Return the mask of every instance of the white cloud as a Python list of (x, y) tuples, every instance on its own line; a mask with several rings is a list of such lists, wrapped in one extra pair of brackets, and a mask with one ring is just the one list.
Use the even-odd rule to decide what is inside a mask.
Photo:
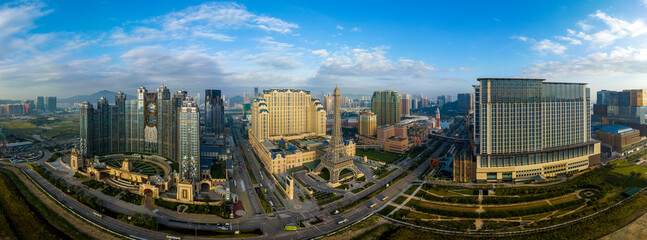
[(581, 27), (582, 31), (575, 31), (571, 29), (567, 29), (568, 37), (556, 37), (559, 38), (565, 38), (561, 40), (569, 41), (571, 44), (578, 45), (583, 41), (588, 41), (595, 46), (600, 48), (610, 46), (620, 39), (629, 38), (633, 38), (647, 34), (647, 25), (640, 19), (631, 22), (610, 16), (603, 12), (598, 10), (595, 14), (591, 14), (590, 17), (596, 20), (602, 21), (607, 27), (596, 32), (591, 32), (594, 27), (582, 21), (576, 23)]
[(530, 40), (529, 38), (522, 36), (512, 36), (511, 38), (520, 40), (526, 42)]
[(45, 10), (43, 4), (35, 3), (30, 3), (19, 5), (11, 3), (7, 3), (0, 6), (0, 56), (4, 56), (21, 53), (27, 51), (33, 51), (42, 46), (47, 44), (52, 38), (53, 34), (33, 33), (29, 32), (37, 27), (33, 22), (38, 18), (47, 15), (52, 10)]
[(459, 70), (464, 72), (468, 72), (476, 70), (474, 68), (466, 67), (460, 67)]
[(577, 23), (583, 31), (589, 31), (593, 29), (593, 26), (588, 24), (584, 21), (580, 21)]
[(317, 77), (335, 76), (342, 77), (354, 76), (371, 77), (404, 77), (423, 78), (428, 77), (430, 72), (435, 70), (433, 66), (429, 65), (422, 61), (418, 61), (402, 58), (395, 60), (386, 59), (386, 55), (385, 47), (379, 47), (381, 48), (363, 49), (358, 48), (352, 49), (346, 49), (342, 51), (333, 53), (328, 57), (324, 59), (317, 71)]
[(548, 39), (544, 39), (540, 41), (535, 40), (535, 39), (522, 36), (514, 36), (511, 38), (515, 39), (522, 40), (520, 41), (532, 43), (532, 45), (531, 49), (538, 52), (541, 55), (545, 55), (549, 53), (552, 53), (558, 55), (562, 55), (567, 49), (567, 47), (559, 43), (552, 41)]
[(643, 0), (641, 1), (644, 6), (647, 7), (647, 0)]
[(647, 27), (642, 20), (637, 20), (632, 23), (626, 21), (621, 19), (612, 17), (601, 11), (597, 11), (595, 14), (591, 15), (593, 17), (603, 21), (609, 28), (592, 34), (592, 42), (597, 44), (601, 46), (607, 46), (613, 44), (616, 40), (627, 37), (636, 37), (647, 33)]
[(256, 62), (256, 63), (267, 66), (271, 66), (272, 68), (277, 69), (286, 70), (295, 69), (302, 66), (303, 64), (292, 59), (288, 57), (282, 56), (274, 56), (270, 55), (269, 57), (265, 57), (259, 58)]
[(557, 36), (556, 38), (560, 40), (569, 42), (572, 45), (581, 45), (582, 43), (582, 41), (578, 39), (570, 37)]
[(337, 24), (336, 29), (340, 30), (344, 30), (344, 27), (343, 27), (339, 25), (338, 26)]
[(234, 3), (229, 3), (209, 2), (196, 6), (192, 6), (180, 11), (172, 12), (162, 16), (149, 19), (138, 22), (138, 26), (133, 26), (129, 32), (121, 28), (115, 28), (110, 37), (115, 40), (115, 44), (124, 44), (140, 42), (179, 39), (194, 37), (202, 37), (214, 40), (223, 41), (234, 41), (235, 38), (224, 33), (227, 31), (242, 29), (257, 29), (284, 34), (289, 34), (299, 27), (297, 24), (287, 22), (280, 19), (267, 16), (254, 14), (248, 11), (245, 6)]
[(324, 58), (328, 56), (329, 56), (329, 54), (327, 50), (325, 49), (321, 49), (319, 50), (315, 50), (310, 53), (320, 56), (318, 57), (320, 57)]
[(200, 85), (212, 81), (217, 81), (225, 75), (214, 57), (206, 54), (190, 50), (182, 51), (171, 53), (165, 48), (158, 46), (143, 46), (132, 49), (119, 57), (126, 63), (124, 69), (121, 69), (120, 74), (122, 79), (138, 79), (139, 81), (161, 83), (169, 84), (173, 82), (177, 84), (184, 83), (189, 80), (192, 84)]
[(609, 53), (601, 52), (592, 53), (586, 56), (566, 61), (554, 61), (543, 63), (534, 64), (523, 69), (522, 76), (532, 76), (536, 77), (540, 76), (550, 78), (561, 79), (566, 78), (587, 77), (606, 78), (613, 76), (628, 74), (647, 74), (647, 48), (639, 49), (630, 47), (622, 48), (617, 47)]
[(235, 37), (230, 36), (223, 34), (213, 33), (209, 33), (199, 32), (197, 31), (193, 33), (195, 36), (199, 36), (214, 39), (212, 40), (217, 40), (226, 42), (230, 42), (235, 40)]
[(357, 27), (354, 27), (349, 31), (354, 32), (361, 32), (361, 29)]

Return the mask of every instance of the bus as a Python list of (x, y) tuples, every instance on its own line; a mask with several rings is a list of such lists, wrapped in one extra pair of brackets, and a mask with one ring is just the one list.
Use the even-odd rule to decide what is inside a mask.
[(348, 220), (344, 218), (344, 219), (337, 222), (338, 225), (341, 225), (347, 222), (348, 222)]
[(388, 199), (388, 196), (384, 196), (381, 200), (382, 201), (384, 201)]
[(289, 224), (289, 225), (284, 226), (284, 230), (291, 231), (296, 231), (298, 229), (296, 225)]
[(375, 203), (372, 204), (368, 207), (371, 208), (371, 209), (377, 206), (377, 204)]
[(174, 240), (179, 240), (183, 239), (179, 236), (166, 235), (165, 238), (165, 239)]
[(103, 215), (96, 212), (91, 213), (96, 217), (100, 219), (104, 218), (103, 217)]

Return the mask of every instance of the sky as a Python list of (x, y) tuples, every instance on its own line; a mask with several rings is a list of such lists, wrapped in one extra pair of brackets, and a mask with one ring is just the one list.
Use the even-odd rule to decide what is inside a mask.
[(607, 1), (576, 0), (572, 1), (242, 1), (235, 2), (171, 1), (0, 1), (0, 99), (32, 99), (39, 95), (63, 98), (106, 90), (133, 93), (142, 85), (152, 91), (163, 84), (173, 91), (181, 89), (197, 94), (207, 89), (221, 89), (228, 97), (252, 92), (254, 88), (304, 88), (318, 96), (339, 86), (343, 95), (355, 96), (370, 95), (377, 90), (390, 90), (433, 98), (438, 95), (472, 92), (478, 77), (515, 77), (542, 78), (552, 82), (587, 82), (593, 92), (603, 89), (617, 90), (647, 87), (647, 0)]

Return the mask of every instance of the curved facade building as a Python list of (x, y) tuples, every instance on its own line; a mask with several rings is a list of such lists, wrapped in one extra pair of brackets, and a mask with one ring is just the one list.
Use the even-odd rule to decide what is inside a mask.
[(479, 78), (480, 85), (475, 85), (475, 143), (477, 143), (476, 156), (476, 179), (480, 182), (507, 181), (522, 181), (539, 177), (549, 177), (564, 173), (573, 173), (586, 169), (592, 164), (599, 162), (600, 144), (591, 138), (590, 118), (591, 114), (590, 99), (590, 91), (585, 84), (575, 83), (558, 83), (544, 82), (544, 79), (525, 79)]

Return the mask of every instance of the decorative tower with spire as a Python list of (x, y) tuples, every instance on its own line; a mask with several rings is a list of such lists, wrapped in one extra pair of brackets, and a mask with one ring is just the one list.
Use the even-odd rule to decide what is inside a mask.
[(334, 121), (332, 133), (331, 142), (320, 164), (315, 168), (314, 173), (319, 173), (325, 168), (329, 170), (330, 173), (329, 186), (334, 187), (339, 185), (340, 174), (343, 169), (347, 169), (351, 170), (355, 177), (360, 177), (364, 175), (354, 164), (353, 157), (346, 154), (346, 146), (344, 145), (341, 127), (341, 116), (340, 99), (341, 97), (340, 90), (336, 87), (333, 94), (334, 98)]

